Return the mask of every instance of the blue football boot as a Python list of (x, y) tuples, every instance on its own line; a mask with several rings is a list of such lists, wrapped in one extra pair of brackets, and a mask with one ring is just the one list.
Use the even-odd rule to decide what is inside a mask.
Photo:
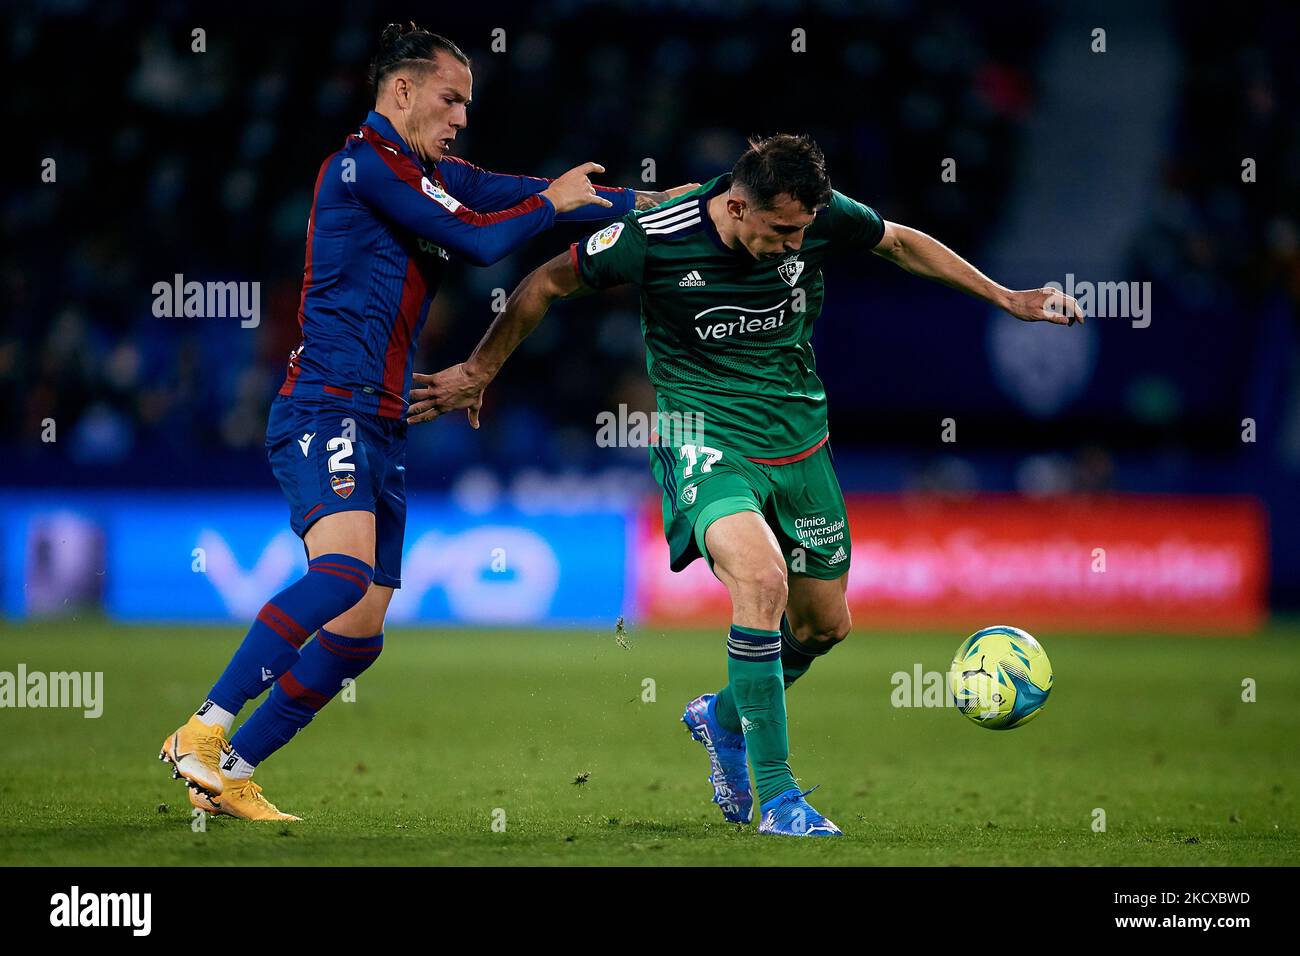
[(721, 726), (716, 717), (716, 694), (705, 694), (688, 703), (682, 718), (692, 737), (703, 744), (709, 757), (711, 770), (708, 778), (714, 789), (713, 801), (721, 807), (724, 817), (728, 822), (748, 823), (752, 820), (753, 802), (744, 736)]
[(807, 803), (805, 798), (815, 787), (807, 791), (801, 791), (797, 788), (788, 790), (762, 805), (760, 826), (757, 831), (761, 834), (813, 837), (842, 836), (842, 830)]

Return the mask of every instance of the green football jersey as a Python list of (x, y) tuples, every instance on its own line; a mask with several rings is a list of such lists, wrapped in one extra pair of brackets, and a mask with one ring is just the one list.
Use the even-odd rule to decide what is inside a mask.
[(597, 290), (632, 282), (640, 287), (641, 318), (650, 381), (657, 391), (659, 414), (696, 423), (706, 442), (751, 458), (778, 459), (795, 455), (817, 445), (827, 434), (826, 398), (809, 339), (824, 299), (823, 261), (834, 249), (872, 249), (882, 238), (884, 225), (877, 212), (837, 192), (806, 231), (800, 251), (760, 261), (745, 250), (725, 247), (707, 211), (708, 200), (730, 188), (728, 174), (652, 210), (632, 213), (574, 246), (575, 267), (584, 283)]

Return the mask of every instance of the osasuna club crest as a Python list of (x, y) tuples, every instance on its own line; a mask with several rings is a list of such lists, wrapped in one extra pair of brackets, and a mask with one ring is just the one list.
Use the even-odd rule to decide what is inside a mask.
[(796, 257), (793, 257), (782, 262), (778, 268), (778, 273), (785, 282), (792, 287), (796, 284), (803, 271), (805, 264)]

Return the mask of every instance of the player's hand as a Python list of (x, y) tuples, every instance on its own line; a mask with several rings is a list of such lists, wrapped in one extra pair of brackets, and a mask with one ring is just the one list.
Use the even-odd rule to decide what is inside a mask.
[(1008, 301), (1004, 307), (1007, 312), (1023, 321), (1045, 321), (1062, 325), (1084, 324), (1085, 316), (1077, 301), (1063, 292), (1047, 288), (1011, 292)]
[(612, 207), (613, 203), (599, 196), (588, 178), (590, 173), (605, 173), (604, 167), (594, 162), (588, 162), (575, 167), (553, 181), (541, 194), (549, 199), (558, 213), (563, 213), (588, 205)]
[(417, 424), (433, 420), (440, 415), (461, 408), (467, 409), (468, 419), (472, 428), (479, 429), (479, 418), (486, 382), (470, 374), (463, 362), (434, 374), (413, 373), (413, 383), (418, 386), (411, 389), (411, 403), (407, 410), (407, 424)]

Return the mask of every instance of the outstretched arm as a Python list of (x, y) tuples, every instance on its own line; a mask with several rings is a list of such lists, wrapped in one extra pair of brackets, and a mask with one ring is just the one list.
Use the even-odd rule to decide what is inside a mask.
[(566, 251), (530, 273), (511, 294), (502, 313), (496, 317), (468, 360), (432, 375), (413, 373), (413, 380), (417, 387), (411, 389), (407, 423), (414, 424), (430, 421), (442, 414), (461, 408), (467, 408), (471, 427), (478, 429), (483, 392), (513, 351), (540, 323), (554, 301), (592, 291), (582, 283), (574, 269), (570, 252)]
[(924, 233), (906, 226), (886, 221), (883, 236), (873, 251), (911, 273), (937, 281), (997, 306), (1022, 321), (1044, 321), (1066, 325), (1084, 322), (1084, 314), (1073, 297), (1049, 288), (1015, 291), (998, 284), (940, 242)]
[[(548, 194), (555, 181), (548, 178), (497, 173), (483, 169), (458, 157), (446, 156), (439, 163), (439, 168), (453, 196), (474, 208), (487, 212), (507, 209), (538, 193)], [(664, 191), (647, 191), (591, 184), (586, 204), (564, 209), (560, 203), (554, 203), (559, 210), (556, 221), (580, 221), (618, 218), (633, 210), (644, 210), (652, 208), (700, 185), (691, 183)], [(596, 164), (588, 164), (583, 168), (588, 172), (602, 173), (604, 169)]]

